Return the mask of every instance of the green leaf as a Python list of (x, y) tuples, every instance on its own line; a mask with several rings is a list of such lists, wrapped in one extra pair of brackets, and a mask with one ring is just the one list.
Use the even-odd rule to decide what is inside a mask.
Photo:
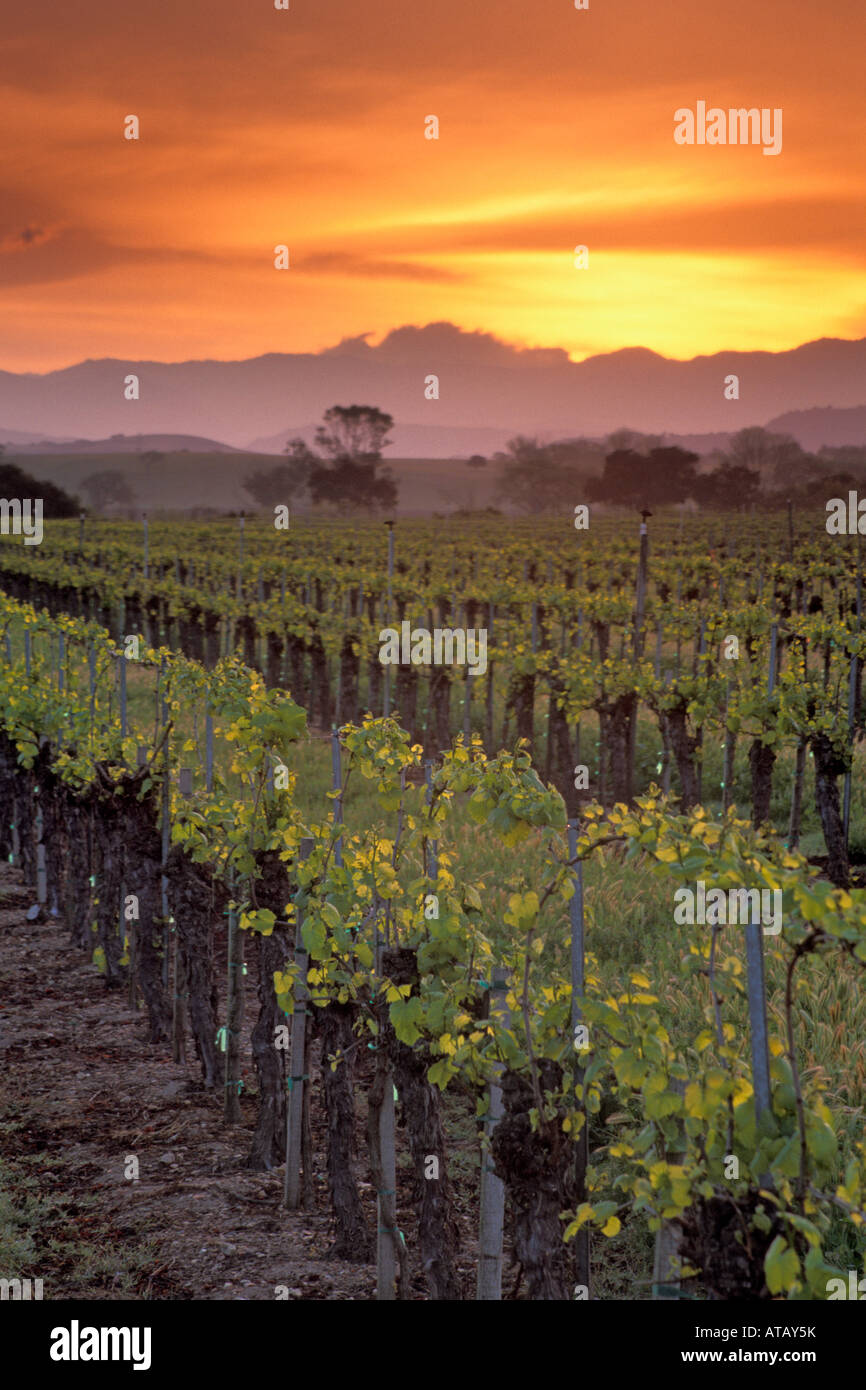
[(766, 1254), (764, 1263), (767, 1286), (771, 1293), (780, 1294), (788, 1290), (800, 1275), (800, 1263), (796, 1251), (790, 1247), (784, 1237), (777, 1235)]
[(390, 1008), (390, 1019), (398, 1040), (411, 1047), (421, 1035), (421, 1030), (417, 1024), (423, 1015), (423, 1007), (421, 999), (417, 997), (413, 997), (407, 1000), (393, 1003)]
[(318, 961), (327, 960), (330, 955), (330, 947), (328, 941), (326, 926), (319, 920), (312, 918), (303, 922), (302, 929), (302, 935), (305, 946), (311, 958)]

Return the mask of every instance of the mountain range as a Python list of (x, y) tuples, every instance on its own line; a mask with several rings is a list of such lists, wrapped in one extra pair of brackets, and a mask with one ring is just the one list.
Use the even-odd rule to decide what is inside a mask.
[[(363, 334), (316, 353), (269, 354), (244, 361), (196, 361), (169, 363), (114, 359), (89, 360), (44, 374), (0, 371), (0, 435), (27, 452), (46, 452), (42, 442), (92, 449), (94, 439), (115, 451), (127, 447), (116, 435), (135, 441), (156, 436), (192, 436), (210, 451), (225, 446), (279, 454), (289, 436), (313, 434), (315, 421), (331, 404), (373, 404), (395, 417), (391, 457), (429, 457), (492, 453), (517, 432), (546, 438), (601, 437), (619, 427), (673, 436), (727, 435), (750, 424), (792, 433), (806, 446), (866, 442), (866, 340), (821, 339), (778, 353), (726, 351), (681, 362), (642, 348), (628, 348), (572, 362), (563, 349), (521, 348), (447, 322), (397, 328), (375, 346)], [(725, 383), (732, 374), (739, 379), (739, 400), (726, 400)], [(125, 400), (126, 378), (138, 377), (139, 399)], [(161, 448), (151, 441), (133, 448)]]

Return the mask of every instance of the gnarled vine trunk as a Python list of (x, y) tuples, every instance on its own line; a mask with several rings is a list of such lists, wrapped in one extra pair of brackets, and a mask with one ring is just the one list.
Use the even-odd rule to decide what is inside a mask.
[[(426, 1079), (431, 1060), (428, 1046), (420, 1039), (411, 1047), (397, 1039), (386, 1013), (379, 1037), (389, 1052), (403, 1118), (407, 1130), (414, 1169), (414, 1194), (419, 1220), (418, 1241), (422, 1267), (432, 1299), (457, 1300), (462, 1295), (456, 1267), (459, 1251), (459, 1231), (454, 1211), (439, 1093)], [(383, 952), (383, 973), (396, 985), (411, 984), (413, 995), (419, 992), (416, 952), (409, 948), (394, 948)]]

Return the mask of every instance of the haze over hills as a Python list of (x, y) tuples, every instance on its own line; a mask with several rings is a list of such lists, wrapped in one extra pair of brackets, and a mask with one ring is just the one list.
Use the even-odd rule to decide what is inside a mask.
[[(541, 434), (543, 438), (604, 435), (617, 428), (681, 435), (732, 432), (747, 425), (763, 425), (804, 408), (866, 409), (866, 340), (821, 339), (781, 353), (730, 351), (679, 362), (641, 348), (630, 348), (572, 363), (563, 349), (525, 349), (506, 344), (489, 334), (465, 332), (448, 322), (396, 329), (374, 346), (362, 335), (315, 354), (270, 354), (245, 361), (136, 362), (113, 359), (91, 360), (45, 374), (0, 372), (0, 418), (6, 431), (37, 432), (42, 438), (105, 439), (112, 435), (197, 435), (243, 449), (266, 444), (279, 453), (282, 440), (306, 428), (333, 404), (365, 403), (389, 411), (420, 454), (489, 452), (516, 432)], [(723, 383), (730, 373), (739, 376), (740, 400), (725, 400)], [(140, 379), (140, 400), (124, 399), (124, 379), (131, 373)], [(425, 383), (432, 374), (438, 377), (439, 400), (425, 399)], [(431, 450), (420, 430), (440, 431), (428, 437), (438, 448)], [(396, 438), (391, 455), (407, 451)]]
[(244, 452), (229, 445), (209, 439), (185, 434), (115, 435), (107, 439), (48, 440), (35, 435), (28, 435), (26, 442), (19, 443), (13, 438), (14, 432), (0, 428), (0, 442), (13, 445), (17, 454), (48, 455), (139, 453), (148, 451), (202, 453), (235, 453)]
[(46, 445), (65, 444), (72, 441), (58, 439), (54, 437), (48, 437), (38, 432), (14, 430), (0, 426), (0, 444), (13, 445), (18, 449), (27, 448), (37, 444), (41, 447)]
[(777, 433), (793, 435), (805, 450), (815, 451), (822, 446), (834, 447), (866, 444), (866, 405), (845, 409), (836, 409), (829, 407), (795, 410), (786, 413), (769, 422), (767, 428)]
[[(442, 426), (434, 424), (410, 423), (397, 420), (389, 436), (392, 442), (386, 453), (387, 458), (442, 458), (465, 457), (475, 454), (490, 455), (505, 448), (508, 440), (514, 436), (516, 430), (479, 426)], [(261, 437), (251, 441), (249, 447), (256, 452), (282, 454), (289, 439), (299, 436), (312, 446), (318, 423), (284, 429), (271, 436)], [(536, 432), (546, 440), (556, 437), (550, 430)]]

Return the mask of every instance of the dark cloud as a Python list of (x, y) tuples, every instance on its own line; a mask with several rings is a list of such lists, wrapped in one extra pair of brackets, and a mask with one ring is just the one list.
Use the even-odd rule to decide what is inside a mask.
[(348, 253), (333, 252), (307, 256), (300, 255), (293, 264), (299, 273), (309, 272), (372, 278), (392, 278), (423, 282), (458, 283), (466, 278), (462, 275), (442, 268), (393, 259), (374, 259)]
[(29, 222), (21, 228), (16, 230), (0, 230), (0, 255), (13, 255), (40, 245), (51, 239), (56, 234), (56, 230), (51, 230), (35, 222)]

